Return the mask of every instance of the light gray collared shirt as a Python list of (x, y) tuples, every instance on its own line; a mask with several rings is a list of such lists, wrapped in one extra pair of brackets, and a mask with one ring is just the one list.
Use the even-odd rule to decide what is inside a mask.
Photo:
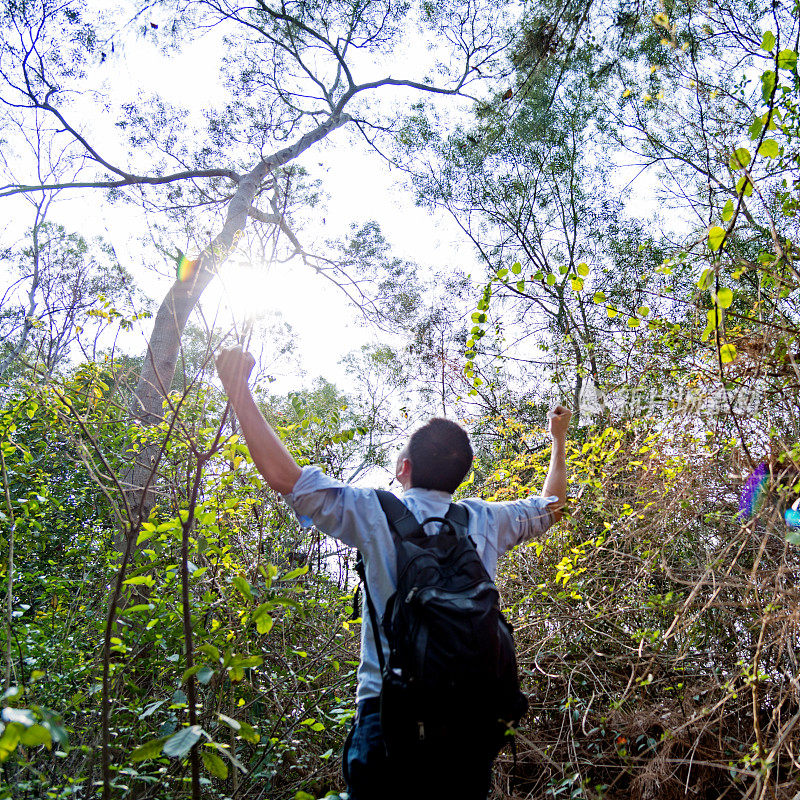
[[(388, 599), (396, 590), (396, 571), (395, 548), (390, 529), (374, 490), (350, 486), (327, 476), (317, 467), (305, 467), (292, 492), (285, 497), (303, 525), (311, 525), (349, 546), (358, 548), (363, 555), (370, 594), (380, 623)], [(491, 502), (472, 497), (458, 502), (468, 509), (468, 531), (491, 578), (495, 578), (498, 556), (522, 542), (540, 536), (551, 526), (553, 520), (547, 504), (557, 501), (557, 497), (533, 496), (520, 501)], [(381, 676), (372, 628), (365, 606), (361, 628), (361, 660), (358, 672), (357, 702), (378, 695), (381, 689)], [(447, 492), (411, 487), (400, 498), (419, 521), (435, 516), (444, 517), (453, 497)], [(388, 653), (388, 646), (382, 629), (380, 633), (384, 653)]]

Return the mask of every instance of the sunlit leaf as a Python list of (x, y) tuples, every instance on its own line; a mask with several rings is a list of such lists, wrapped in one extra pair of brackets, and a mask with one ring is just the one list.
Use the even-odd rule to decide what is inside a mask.
[(734, 208), (733, 201), (729, 198), (726, 202), (722, 212), (722, 220), (727, 223), (732, 217), (734, 212)]
[(163, 746), (167, 737), (152, 740), (134, 749), (130, 755), (129, 760), (135, 763), (140, 761), (157, 758), (162, 752)]
[(733, 294), (730, 288), (723, 288), (716, 294), (716, 302), (719, 307), (724, 309), (729, 308), (733, 300)]
[(770, 138), (764, 140), (759, 148), (758, 152), (761, 156), (772, 159), (777, 158), (780, 152), (780, 148), (776, 140)]
[(777, 60), (779, 68), (792, 71), (797, 67), (797, 51), (786, 49), (779, 52)]
[(753, 191), (753, 186), (749, 179), (745, 176), (741, 176), (737, 182), (736, 187), (737, 192), (739, 195), (743, 194), (748, 197), (752, 195)]
[[(709, 248), (713, 251), (718, 251), (725, 237), (725, 230), (718, 226), (714, 226), (709, 230), (708, 237), (708, 242)], [(700, 288), (706, 288), (705, 286)]]
[(582, 262), (577, 265), (577, 270), (578, 274), (584, 277), (588, 276), (589, 272), (589, 268), (587, 264)]
[(203, 749), (201, 752), (202, 761), (207, 771), (212, 775), (220, 779), (226, 779), (228, 776), (228, 767), (218, 755)]
[(776, 75), (774, 71), (770, 70), (771, 71), (764, 72), (761, 77), (762, 89), (762, 97), (765, 102), (769, 102), (769, 100), (775, 87), (776, 79)]
[(720, 352), (720, 359), (723, 364), (730, 363), (736, 358), (737, 352), (735, 345), (731, 344), (726, 344), (721, 347)]
[(776, 40), (774, 35), (771, 31), (767, 30), (762, 37), (761, 49), (762, 49), (768, 52), (771, 52), (775, 45)]
[(22, 745), (32, 747), (44, 745), (50, 748), (52, 741), (51, 733), (42, 725), (36, 724), (27, 728), (21, 732), (20, 741)]
[(729, 160), (729, 165), (731, 169), (735, 171), (748, 166), (751, 161), (751, 155), (748, 149), (741, 146), (734, 151)]
[(601, 304), (605, 302), (606, 298), (605, 294), (601, 291), (597, 291), (593, 297), (593, 302), (597, 304)]

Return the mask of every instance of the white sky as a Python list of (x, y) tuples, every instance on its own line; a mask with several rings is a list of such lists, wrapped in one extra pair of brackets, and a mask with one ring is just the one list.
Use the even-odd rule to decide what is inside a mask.
[[(393, 250), (393, 254), (426, 265), (452, 269), (455, 264), (469, 272), (474, 266), (473, 256), (453, 224), (432, 219), (427, 212), (415, 206), (411, 194), (398, 186), (400, 176), (390, 170), (386, 162), (342, 128), (304, 154), (299, 161), (321, 180), (328, 199), (320, 213), (326, 224), (296, 231), (301, 241), (313, 251), (312, 242), (345, 235), (350, 223), (377, 219)], [(280, 311), (294, 329), (308, 381), (319, 375), (340, 383), (342, 375), (337, 363), (345, 354), (374, 338), (343, 294), (296, 259), (266, 274), (242, 276), (234, 268), (225, 286), (211, 285), (202, 299), (207, 314), (213, 315), (215, 303), (232, 297), (236, 304)], [(216, 58), (208, 55), (220, 46), (213, 32), (206, 39), (166, 58), (150, 40), (124, 36), (124, 46), (116, 45), (114, 55), (106, 45), (107, 59), (91, 68), (92, 79), (117, 102), (135, 98), (138, 92), (159, 94), (168, 102), (189, 107), (200, 123), (202, 110), (224, 100)], [(171, 264), (159, 265), (158, 272), (141, 264), (140, 245), (133, 239), (145, 229), (142, 214), (129, 204), (108, 205), (100, 189), (63, 193), (50, 217), (87, 236), (101, 235), (114, 245), (118, 257), (157, 306), (174, 280)], [(105, 158), (125, 166), (125, 136), (115, 126), (115, 115), (97, 112), (91, 101), (78, 98), (65, 110), (70, 120), (79, 120), (91, 114), (91, 142)], [(13, 221), (5, 235), (17, 227), (19, 237), (31, 223), (30, 207), (20, 198), (3, 201), (7, 217)], [(125, 347), (134, 352), (144, 348), (150, 327), (145, 321), (142, 329), (125, 338)], [(90, 3), (101, 12), (109, 7), (103, 0)], [(185, 249), (177, 234), (174, 245)]]

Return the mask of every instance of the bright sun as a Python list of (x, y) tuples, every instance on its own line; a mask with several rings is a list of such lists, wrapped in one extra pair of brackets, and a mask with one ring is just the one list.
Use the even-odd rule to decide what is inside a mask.
[(236, 325), (248, 324), (271, 309), (274, 300), (268, 268), (264, 265), (229, 261), (220, 271), (218, 281), (219, 302), (221, 307), (231, 315)]

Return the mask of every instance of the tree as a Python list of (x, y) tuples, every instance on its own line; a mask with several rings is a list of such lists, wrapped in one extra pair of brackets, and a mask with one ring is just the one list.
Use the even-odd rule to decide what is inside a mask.
[[(47, 120), (44, 135), (61, 138), (76, 170), (76, 179), (53, 184), (12, 179), (0, 189), (0, 196), (89, 187), (120, 193), (142, 192), (143, 202), (185, 216), (210, 205), (223, 219), (217, 233), (198, 246), (197, 256), (183, 261), (184, 269), (157, 311), (136, 394), (134, 413), (148, 424), (161, 419), (162, 402), (173, 375), (182, 332), (193, 307), (221, 265), (237, 247), (248, 218), (265, 227), (276, 242), (284, 242), (289, 251), (314, 264), (290, 228), (282, 211), (292, 184), (290, 162), (344, 124), (351, 124), (364, 134), (391, 126), (391, 110), (372, 98), (397, 89), (446, 96), (464, 95), (474, 83), (492, 72), (495, 57), (504, 45), (501, 24), (503, 10), (490, 3), (453, 3), (400, 6), (382, 2), (287, 3), (276, 7), (264, 1), (249, 9), (217, 2), (159, 6), (161, 13), (171, 16), (172, 33), (186, 39), (212, 25), (226, 32), (223, 68), (236, 89), (226, 110), (211, 117), (208, 128), (193, 148), (166, 123), (170, 112), (158, 98), (128, 107), (121, 123), (135, 148), (127, 165), (103, 156), (86, 123), (73, 122), (63, 103), (71, 83), (86, 79), (91, 64), (104, 59), (98, 32), (76, 5), (40, 2), (10, 6), (5, 21), (2, 76), (5, 113), (25, 130), (25, 120)], [(368, 75), (362, 56), (375, 60), (391, 54), (412, 21), (435, 33), (447, 56), (426, 75), (408, 78)], [(126, 483), (139, 492), (152, 472), (151, 452), (143, 452)], [(58, 45), (63, 35), (70, 40), (71, 59)], [(154, 22), (141, 33), (153, 37), (159, 26)], [(146, 501), (136, 516), (145, 519), (151, 503)], [(261, 57), (256, 63), (249, 57), (256, 47)], [(260, 199), (268, 204), (266, 212), (256, 205)]]

